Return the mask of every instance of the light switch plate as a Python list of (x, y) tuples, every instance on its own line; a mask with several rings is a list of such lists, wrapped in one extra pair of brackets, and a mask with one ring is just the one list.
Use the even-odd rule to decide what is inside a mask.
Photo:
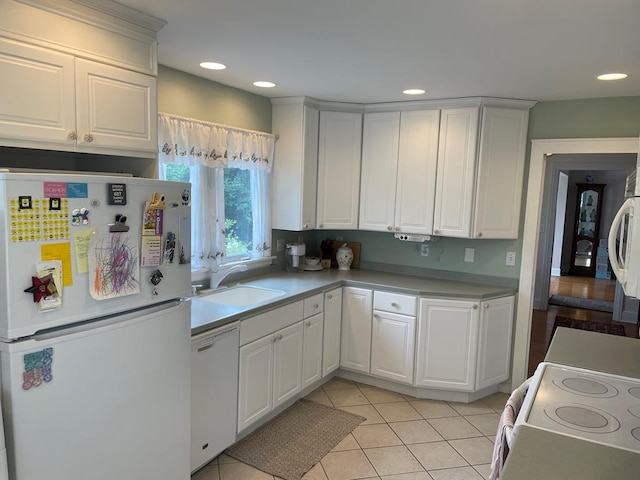
[(509, 266), (515, 266), (516, 262), (516, 252), (507, 252), (506, 257), (506, 265)]
[(464, 259), (465, 262), (473, 263), (474, 262), (475, 250), (474, 248), (465, 248), (465, 252)]
[(276, 251), (279, 252), (283, 252), (285, 248), (285, 240), (283, 239), (278, 239), (277, 242), (277, 247)]

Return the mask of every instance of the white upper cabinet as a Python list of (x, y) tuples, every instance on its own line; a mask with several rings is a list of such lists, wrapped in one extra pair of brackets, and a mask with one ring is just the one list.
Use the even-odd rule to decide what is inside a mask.
[(518, 234), (522, 192), (528, 120), (528, 110), (519, 110), (506, 108), (484, 107), (482, 113), (482, 131), (480, 142), (477, 175), (476, 205), (473, 223), (473, 238), (517, 238)]
[(438, 140), (440, 110), (403, 111), (401, 115), (395, 214), (395, 230), (404, 233), (411, 233), (428, 235), (432, 233), (437, 164)]
[(317, 229), (348, 229), (352, 230), (358, 228), (358, 213), (361, 155), (362, 125), (362, 113), (344, 112), (320, 111), (319, 141), (317, 215)]
[(275, 158), (272, 176), (272, 228), (297, 231), (316, 228), (316, 208), (318, 148), (319, 109), (304, 103), (302, 99), (292, 103), (289, 99), (272, 99), (272, 132), (279, 137), (275, 145)]
[(0, 137), (17, 141), (30, 140), (52, 143), (76, 143), (68, 137), (75, 128), (75, 89), (74, 60), (73, 56), (0, 37), (0, 89), (3, 93), (3, 100), (0, 104)]
[(439, 141), (437, 175), (433, 233), (437, 235), (457, 237), (469, 237), (471, 229), (471, 211), (473, 204), (477, 137), (479, 117), (479, 109), (475, 107), (468, 108), (443, 109), (441, 113)]
[(443, 108), (441, 114), (433, 233), (437, 235), (470, 238), (517, 238), (518, 234), (528, 119), (528, 108), (507, 108), (484, 106), (483, 107)]
[(362, 164), (360, 200), (359, 226), (362, 230), (385, 231), (392, 231), (394, 224), (397, 173), (398, 169), (398, 151), (400, 127), (400, 112), (384, 112), (382, 113), (365, 113), (363, 129)]
[(6, 146), (149, 158), (155, 158), (157, 154), (156, 33), (165, 22), (111, 1), (102, 2), (98, 11), (88, 4), (74, 4), (74, 15), (54, 2), (43, 2), (43, 9), (35, 3), (3, 2), (0, 20), (0, 89), (8, 93), (0, 104), (0, 145)]
[(151, 76), (81, 59), (76, 59), (76, 111), (77, 151), (97, 153), (107, 150), (115, 154), (122, 150), (148, 152), (155, 157), (157, 150), (157, 111), (156, 78)]
[(420, 234), (432, 234), (435, 186), (438, 146), (439, 110), (367, 113), (364, 120), (360, 213), (360, 230), (387, 231)]

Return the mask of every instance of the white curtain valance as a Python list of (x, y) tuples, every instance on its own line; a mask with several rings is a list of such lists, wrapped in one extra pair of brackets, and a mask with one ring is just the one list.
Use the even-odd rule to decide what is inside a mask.
[(158, 128), (159, 162), (164, 163), (173, 163), (191, 166), (200, 165), (211, 167), (231, 167), (235, 168), (264, 170), (270, 173), (272, 168), (275, 144), (275, 135), (267, 133), (237, 128), (164, 113), (158, 113)]

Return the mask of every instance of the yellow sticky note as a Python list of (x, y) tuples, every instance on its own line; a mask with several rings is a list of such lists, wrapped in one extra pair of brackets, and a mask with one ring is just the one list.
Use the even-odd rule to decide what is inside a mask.
[(75, 252), (76, 266), (78, 274), (88, 273), (89, 269), (88, 253), (89, 249), (89, 244), (91, 236), (94, 232), (92, 229), (74, 232), (74, 240)]
[(41, 245), (41, 260), (45, 261), (50, 260), (58, 260), (62, 261), (63, 279), (63, 286), (69, 286), (73, 285), (72, 270), (71, 247), (69, 242), (62, 242), (64, 243), (46, 244)]

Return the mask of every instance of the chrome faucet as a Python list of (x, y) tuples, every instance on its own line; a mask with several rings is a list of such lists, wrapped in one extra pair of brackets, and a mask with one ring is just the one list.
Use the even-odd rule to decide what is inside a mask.
[(210, 289), (216, 289), (224, 278), (230, 274), (235, 272), (246, 271), (248, 268), (246, 264), (237, 264), (230, 266), (222, 265), (218, 265), (215, 271), (212, 270), (210, 276)]

